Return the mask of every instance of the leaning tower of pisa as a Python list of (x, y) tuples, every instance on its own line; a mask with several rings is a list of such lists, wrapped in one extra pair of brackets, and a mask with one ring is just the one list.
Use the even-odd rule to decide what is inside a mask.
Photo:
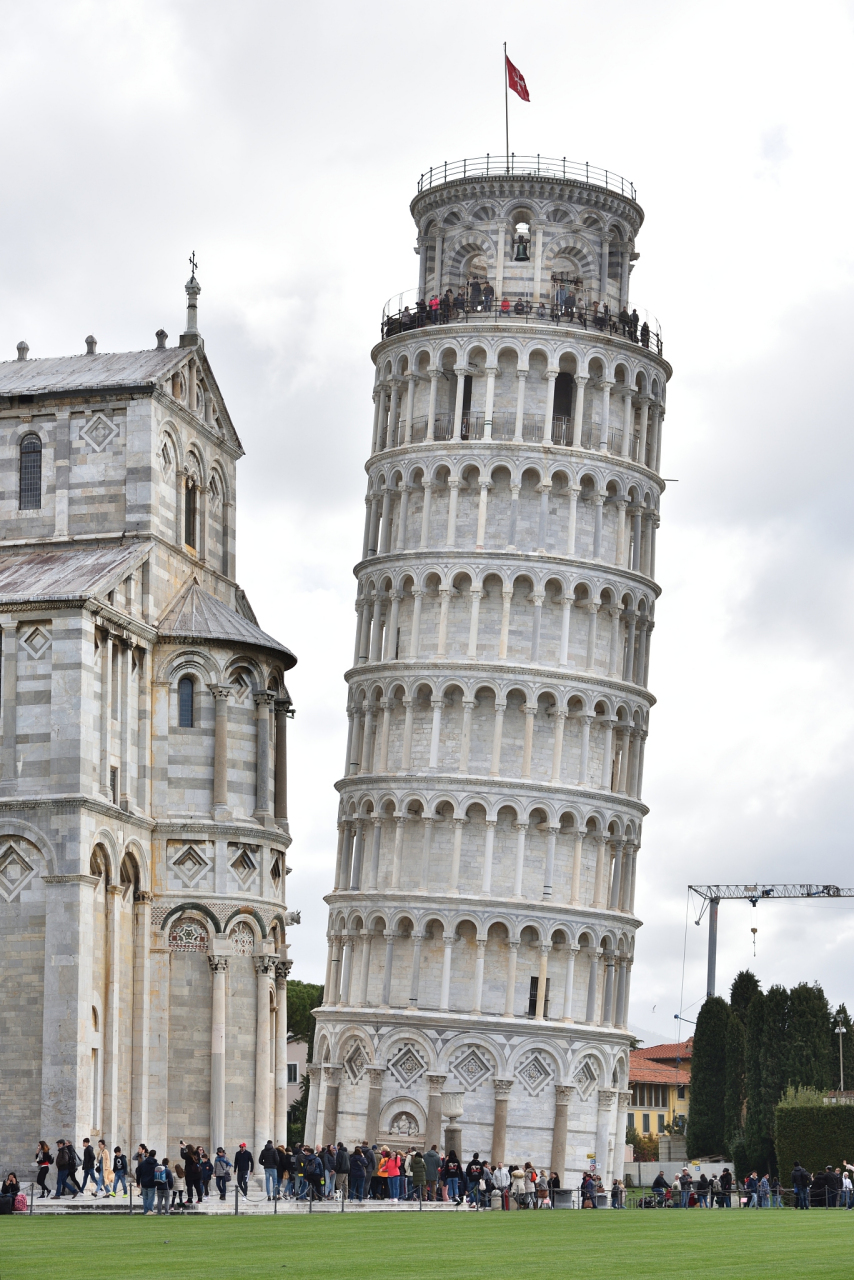
[(628, 1007), (637, 920), (634, 903), (643, 816), (642, 776), (651, 697), (647, 682), (656, 597), (655, 552), (667, 366), (657, 321), (630, 301), (629, 286), (643, 214), (632, 185), (611, 173), (563, 161), (487, 157), (444, 165), (421, 176), (411, 209), (418, 233), (419, 285), (387, 305), (373, 358), (376, 370), (363, 554), (357, 567), (356, 636), (348, 683), (349, 738), (340, 798), (338, 853), (330, 906), (327, 981), (310, 1072), (307, 1139), (451, 1145), (498, 1161), (528, 1158), (571, 1181), (594, 1159), (604, 1181), (622, 1174), (628, 1079)]

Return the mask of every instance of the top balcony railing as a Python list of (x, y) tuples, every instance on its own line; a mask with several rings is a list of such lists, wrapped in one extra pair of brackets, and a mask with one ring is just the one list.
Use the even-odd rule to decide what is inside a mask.
[(419, 193), (447, 182), (471, 177), (534, 176), (556, 177), (565, 180), (575, 180), (602, 187), (636, 201), (636, 191), (633, 183), (617, 174), (583, 162), (534, 156), (521, 156), (511, 152), (509, 158), (504, 152), (450, 162), (444, 162), (421, 174), (418, 183)]
[(506, 292), (501, 299), (491, 296), (485, 298), (481, 289), (473, 297), (470, 283), (460, 288), (455, 296), (451, 290), (441, 297), (419, 298), (415, 289), (394, 296), (384, 307), (381, 325), (381, 338), (386, 338), (416, 329), (440, 325), (491, 323), (550, 325), (560, 328), (616, 336), (663, 356), (663, 338), (657, 317), (650, 311), (624, 308), (611, 310), (610, 305), (587, 300), (587, 290), (569, 288), (564, 281), (556, 279), (543, 287), (549, 296), (535, 304), (528, 293)]

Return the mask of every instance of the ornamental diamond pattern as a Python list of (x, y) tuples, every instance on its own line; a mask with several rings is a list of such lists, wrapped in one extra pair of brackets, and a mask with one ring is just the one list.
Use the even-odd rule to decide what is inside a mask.
[(550, 1067), (539, 1054), (535, 1053), (522, 1064), (517, 1073), (517, 1077), (531, 1096), (537, 1096), (550, 1081), (553, 1077), (553, 1072)]
[(34, 873), (35, 869), (14, 845), (7, 845), (0, 856), (0, 892), (7, 901), (12, 901), (23, 889)]
[(96, 452), (101, 452), (118, 434), (118, 428), (102, 414), (95, 414), (80, 430), (80, 438), (87, 442)]
[(38, 659), (42, 656), (49, 647), (51, 642), (50, 637), (42, 628), (37, 626), (28, 632), (22, 639), (22, 645), (33, 658)]
[(411, 1045), (405, 1045), (398, 1055), (389, 1062), (389, 1068), (396, 1078), (402, 1084), (409, 1084), (418, 1079), (426, 1069), (427, 1064)]
[(585, 1101), (598, 1082), (598, 1073), (592, 1060), (588, 1057), (584, 1059), (578, 1070), (573, 1077), (573, 1083)]
[(356, 1042), (344, 1059), (344, 1066), (348, 1076), (354, 1085), (358, 1082), (368, 1064), (368, 1060), (362, 1046)]
[(466, 1089), (474, 1089), (486, 1079), (491, 1073), (491, 1066), (476, 1049), (471, 1048), (453, 1065), (452, 1070)]

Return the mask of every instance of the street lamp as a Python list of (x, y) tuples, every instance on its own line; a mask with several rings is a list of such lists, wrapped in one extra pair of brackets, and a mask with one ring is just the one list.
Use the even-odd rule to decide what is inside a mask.
[(840, 1093), (844, 1092), (843, 1044), (842, 1037), (847, 1032), (842, 1022), (842, 1016), (841, 1012), (837, 1012), (836, 1017), (837, 1026), (835, 1028), (835, 1032), (839, 1037), (839, 1052), (840, 1074)]

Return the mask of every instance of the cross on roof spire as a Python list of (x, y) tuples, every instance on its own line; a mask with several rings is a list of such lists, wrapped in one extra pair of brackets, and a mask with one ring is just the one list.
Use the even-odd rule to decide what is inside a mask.
[(195, 256), (195, 251), (193, 250), (189, 259), (191, 267), (191, 279), (195, 279), (195, 274), (197, 263)]

